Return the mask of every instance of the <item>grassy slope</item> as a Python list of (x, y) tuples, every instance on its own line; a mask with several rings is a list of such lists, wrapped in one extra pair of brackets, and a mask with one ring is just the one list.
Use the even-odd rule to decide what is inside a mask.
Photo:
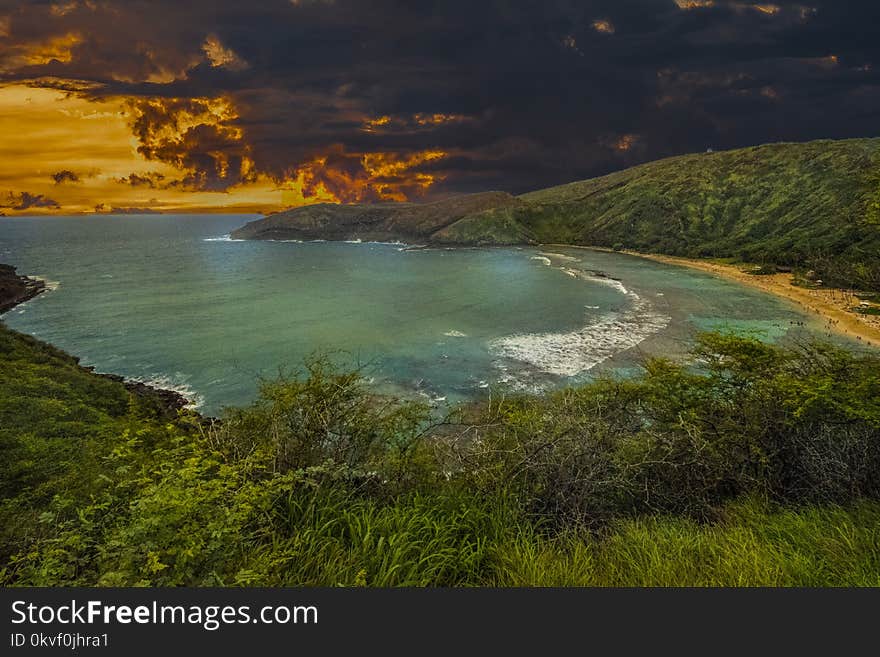
[(880, 585), (880, 504), (865, 501), (845, 508), (819, 507), (784, 510), (753, 501), (729, 505), (714, 523), (704, 524), (673, 516), (645, 517), (613, 523), (600, 537), (567, 533), (550, 539), (499, 500), (452, 489), (377, 499), (311, 487), (296, 476), (268, 476), (254, 464), (220, 455), (184, 421), (170, 423), (119, 384), (85, 371), (73, 358), (48, 345), (0, 326), (0, 526), (0, 583), (49, 585), (72, 584), (431, 585)]
[(63, 352), (37, 340), (14, 332), (0, 324), (0, 456), (0, 495), (7, 498), (27, 488), (38, 493), (41, 485), (62, 471), (81, 454), (83, 442), (95, 438), (106, 438), (119, 428), (118, 422), (128, 411), (129, 395), (122, 384), (93, 374), (79, 366), (76, 360)]
[(118, 437), (128, 430), (162, 422), (166, 419), (161, 400), (151, 395), (132, 395), (121, 382), (97, 375), (79, 365), (77, 359), (48, 344), (13, 331), (0, 322), (0, 528), (0, 570), (4, 557), (42, 532), (37, 519), (57, 496), (75, 499), (94, 492), (96, 479), (103, 471), (101, 460), (112, 450)]
[(515, 226), (512, 235), (528, 234), (538, 241), (614, 247), (692, 257), (733, 257), (754, 262), (801, 265), (817, 255), (880, 266), (880, 138), (839, 141), (820, 141), (802, 144), (775, 144), (726, 152), (682, 156), (651, 163), (599, 178), (535, 192), (519, 197), (528, 204), (523, 208), (503, 208), (485, 213), (483, 234), (466, 220), (446, 230), (449, 241), (472, 239), (509, 241), (508, 230), (499, 231), (499, 226)]

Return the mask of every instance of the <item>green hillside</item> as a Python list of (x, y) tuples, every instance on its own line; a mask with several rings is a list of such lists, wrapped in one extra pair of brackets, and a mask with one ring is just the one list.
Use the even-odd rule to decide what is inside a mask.
[(538, 191), (519, 197), (526, 204), (484, 211), (480, 221), (461, 221), (445, 230), (445, 241), (509, 242), (508, 231), (542, 242), (600, 246), (691, 257), (734, 258), (750, 262), (814, 268), (829, 282), (880, 290), (880, 138), (840, 141), (822, 141), (800, 144), (774, 144), (733, 151), (682, 156), (654, 162), (599, 178)]
[(688, 155), (645, 164), (603, 177), (547, 189), (515, 197), (499, 192), (465, 195), (424, 204), (332, 205), (305, 206), (254, 221), (233, 232), (233, 238), (249, 239), (397, 240), (426, 245), (504, 245), (534, 243), (559, 243), (616, 248), (689, 257), (731, 258), (745, 262), (813, 269), (830, 285), (880, 291), (880, 138), (855, 140), (773, 144), (725, 152)]
[(310, 363), (301, 377), (268, 383), (251, 407), (227, 410), (221, 423), (210, 423), (186, 410), (175, 415), (118, 382), (90, 373), (61, 351), (0, 326), (0, 585), (145, 585), (380, 586), (663, 585), (880, 586), (880, 406), (880, 369), (874, 356), (855, 356), (827, 346), (795, 353), (740, 337), (704, 336), (695, 355), (707, 364), (702, 375), (664, 361), (653, 361), (640, 379), (598, 382), (544, 397), (509, 397), (440, 425), (422, 404), (372, 397), (360, 374), (334, 370), (321, 360)]

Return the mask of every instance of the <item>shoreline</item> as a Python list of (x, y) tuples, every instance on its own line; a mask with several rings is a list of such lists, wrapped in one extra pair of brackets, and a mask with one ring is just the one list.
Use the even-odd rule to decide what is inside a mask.
[[(143, 382), (129, 379), (117, 374), (96, 372), (93, 366), (82, 365), (78, 356), (66, 354), (74, 359), (78, 367), (96, 376), (111, 380), (121, 384), (133, 395), (155, 402), (167, 415), (176, 416), (178, 411), (191, 407), (195, 402), (176, 391), (157, 387)], [(18, 274), (15, 267), (0, 263), (0, 321), (4, 326), (2, 315), (18, 306), (31, 300), (50, 289), (43, 280)]]
[(562, 247), (628, 255), (667, 264), (690, 268), (751, 287), (784, 299), (797, 305), (804, 311), (821, 317), (828, 330), (875, 347), (880, 347), (880, 317), (861, 316), (847, 310), (858, 302), (847, 291), (830, 288), (811, 289), (797, 287), (792, 284), (792, 275), (787, 273), (764, 275), (751, 274), (734, 265), (722, 264), (705, 260), (655, 254), (650, 254), (627, 250), (616, 251), (610, 248), (559, 244), (544, 244), (545, 247)]
[(34, 298), (48, 289), (46, 281), (39, 279), (18, 274), (15, 267), (0, 263), (0, 317), (17, 306)]

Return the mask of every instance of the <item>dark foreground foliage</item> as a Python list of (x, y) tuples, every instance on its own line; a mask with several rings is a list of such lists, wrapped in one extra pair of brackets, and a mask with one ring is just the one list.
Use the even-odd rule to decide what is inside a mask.
[(218, 424), (185, 412), (171, 422), (113, 381), (99, 380), (58, 351), (0, 327), (0, 492), (0, 582), (9, 585), (740, 585), (880, 585), (880, 360), (820, 345), (788, 350), (747, 339), (710, 333), (699, 341), (694, 368), (651, 360), (640, 379), (604, 381), (542, 397), (496, 397), (484, 407), (441, 420), (422, 404), (371, 397), (358, 374), (337, 371), (321, 360), (310, 363), (302, 376), (268, 383), (252, 407), (229, 410)]

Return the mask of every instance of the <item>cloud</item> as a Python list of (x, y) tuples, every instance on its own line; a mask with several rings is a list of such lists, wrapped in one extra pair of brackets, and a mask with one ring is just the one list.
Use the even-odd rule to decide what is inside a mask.
[(135, 187), (141, 187), (156, 188), (165, 184), (166, 176), (158, 172), (147, 172), (142, 174), (132, 173), (127, 176), (115, 179), (118, 183)]
[(139, 142), (138, 151), (148, 160), (168, 163), (186, 172), (183, 184), (194, 189), (224, 189), (252, 178), (249, 147), (243, 138), (243, 130), (235, 124), (238, 116), (235, 108), (227, 98), (148, 98), (135, 100), (130, 103), (133, 131)]
[[(64, 34), (49, 36), (43, 39), (15, 45), (11, 45), (0, 51), (0, 73), (10, 72), (17, 69), (57, 64), (68, 63), (72, 61), (74, 48), (83, 41), (83, 36), (77, 32), (69, 32)], [(9, 30), (9, 22), (5, 30)]]
[(0, 208), (6, 208), (18, 211), (22, 211), (36, 208), (47, 209), (59, 209), (60, 206), (58, 202), (41, 194), (32, 194), (28, 192), (22, 192), (18, 193), (10, 191), (7, 195), (5, 203), (0, 204)]
[(51, 176), (55, 183), (57, 185), (65, 183), (75, 183), (80, 182), (80, 176), (73, 171), (65, 169), (55, 173)]
[(101, 203), (94, 206), (94, 213), (99, 214), (161, 214), (161, 211), (150, 207), (131, 207), (113, 206)]
[[(633, 163), (681, 153), (743, 146), (772, 141), (876, 135), (880, 100), (880, 41), (871, 26), (880, 24), (880, 4), (872, 1), (618, 0), (550, 0), (540, 3), (476, 3), (457, 0), (426, 6), (387, 0), (365, 3), (354, 0), (269, 0), (258, 5), (229, 0), (135, 3), (24, 1), (0, 25), (0, 83), (57, 89), (92, 106), (75, 119), (95, 115), (95, 126), (124, 121), (141, 162), (100, 167), (106, 177), (39, 190), (28, 179), (8, 185), (54, 196), (89, 190), (100, 184), (113, 185), (132, 207), (142, 207), (145, 189), (182, 199), (185, 192), (214, 203), (274, 196), (288, 201), (414, 199), (489, 188), (518, 192), (603, 174)], [(84, 170), (65, 159), (47, 170)], [(110, 203), (110, 187), (102, 187), (92, 199)]]
[(405, 154), (382, 152), (360, 153), (348, 152), (340, 145), (336, 145), (322, 154), (286, 173), (282, 178), (281, 187), (295, 190), (305, 199), (333, 200), (341, 202), (388, 201), (402, 201), (419, 196), (441, 178), (440, 174), (423, 170), (423, 165), (445, 158), (448, 153), (428, 150)]
[(207, 37), (202, 47), (211, 66), (215, 68), (226, 68), (233, 71), (239, 71), (248, 68), (248, 64), (243, 60), (233, 51), (222, 44), (217, 36), (212, 34)]
[(592, 28), (597, 32), (607, 34), (614, 34), (616, 31), (614, 24), (610, 21), (606, 19), (595, 19), (592, 24)]

